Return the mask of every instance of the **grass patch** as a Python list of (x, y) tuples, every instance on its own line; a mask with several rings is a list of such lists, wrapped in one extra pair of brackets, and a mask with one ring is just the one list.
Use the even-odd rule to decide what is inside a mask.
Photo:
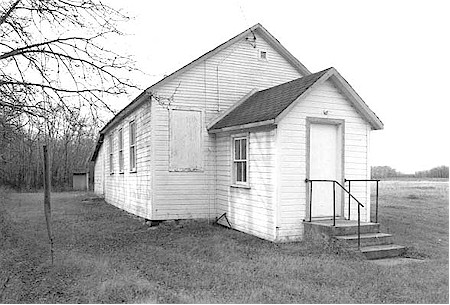
[[(430, 188), (411, 189), (411, 184), (396, 185), (394, 181), (380, 184), (380, 205), (379, 218), (384, 230), (395, 234), (396, 242), (409, 247), (407, 256), (426, 260), (420, 263), (412, 263), (390, 267), (375, 265), (335, 243), (328, 243), (321, 239), (295, 243), (275, 244), (252, 236), (203, 221), (166, 222), (155, 228), (147, 226), (142, 220), (83, 193), (52, 193), (53, 224), (55, 235), (55, 264), (51, 266), (43, 213), (43, 194), (29, 193), (11, 194), (1, 203), (0, 224), (0, 303), (253, 303), (448, 303), (448, 185), (422, 185)], [(409, 194), (417, 195), (417, 199), (406, 199)]]

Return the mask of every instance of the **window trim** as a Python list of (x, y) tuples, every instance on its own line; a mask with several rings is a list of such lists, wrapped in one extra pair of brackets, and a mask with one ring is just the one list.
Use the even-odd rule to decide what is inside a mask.
[(123, 143), (123, 128), (120, 128), (118, 131), (118, 157), (119, 169), (119, 173), (123, 174), (124, 172), (124, 162)]
[(109, 136), (109, 172), (110, 174), (114, 174), (114, 170), (113, 147), (113, 132), (111, 132), (111, 134)]
[[(137, 172), (137, 129), (136, 122), (137, 121), (133, 120), (129, 122), (129, 158), (130, 172)], [(134, 127), (134, 141), (131, 140), (133, 140), (132, 127), (133, 125)], [(134, 165), (132, 162), (134, 159)]]
[[(231, 187), (250, 188), (250, 180), (249, 173), (250, 175), (249, 156), (249, 145), (250, 133), (241, 133), (239, 134), (231, 135)], [(235, 159), (235, 155), (236, 145), (235, 147), (236, 140), (243, 140), (244, 138), (246, 141), (246, 159)], [(237, 181), (236, 164), (239, 162), (245, 162), (245, 174), (246, 180), (245, 182), (241, 181)]]
[[(265, 62), (269, 61), (268, 60), (268, 51), (265, 49), (259, 49), (258, 52), (258, 60)], [(264, 52), (264, 57), (262, 57), (262, 55)]]

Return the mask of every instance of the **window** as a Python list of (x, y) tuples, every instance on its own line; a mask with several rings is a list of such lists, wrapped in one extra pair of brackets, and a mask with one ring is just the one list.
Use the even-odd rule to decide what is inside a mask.
[(114, 173), (113, 160), (113, 134), (110, 134), (109, 139), (109, 165), (110, 173), (112, 174)]
[(233, 140), (233, 184), (240, 185), (248, 185), (248, 136), (243, 137), (236, 137), (232, 138)]
[(119, 172), (122, 173), (123, 173), (124, 169), (124, 163), (123, 146), (123, 130), (121, 127), (118, 132), (118, 137), (119, 155)]
[(263, 50), (259, 50), (259, 59), (265, 61), (267, 60), (267, 51)]
[(131, 121), (129, 125), (130, 148), (130, 171), (136, 171), (136, 123), (133, 121)]

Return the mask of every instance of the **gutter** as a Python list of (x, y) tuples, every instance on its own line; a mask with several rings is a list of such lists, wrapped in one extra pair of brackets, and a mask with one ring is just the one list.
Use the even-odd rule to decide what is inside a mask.
[(275, 123), (275, 119), (271, 119), (269, 120), (263, 121), (233, 126), (226, 127), (215, 129), (211, 129), (207, 131), (210, 133), (215, 133), (233, 131), (237, 130), (246, 129), (264, 126), (272, 125), (276, 125)]

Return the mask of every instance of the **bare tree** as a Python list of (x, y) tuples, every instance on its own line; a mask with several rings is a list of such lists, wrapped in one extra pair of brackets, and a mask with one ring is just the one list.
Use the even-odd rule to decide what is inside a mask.
[(33, 188), (42, 186), (41, 159), (41, 145), (45, 143), (52, 152), (52, 179), (55, 184), (64, 187), (70, 184), (70, 176), (73, 169), (84, 166), (94, 142), (95, 127), (99, 113), (106, 109), (109, 113), (113, 112), (107, 101), (108, 97), (125, 93), (130, 89), (139, 89), (129, 80), (137, 70), (129, 57), (113, 51), (114, 41), (119, 41), (122, 34), (118, 26), (130, 19), (121, 12), (96, 0), (5, 0), (0, 3), (0, 184), (7, 184), (19, 188)]
[(107, 95), (115, 95), (124, 93), (131, 88), (135, 88), (129, 78), (129, 73), (137, 70), (130, 58), (111, 51), (108, 45), (123, 34), (118, 28), (118, 23), (129, 20), (127, 16), (105, 4), (92, 0), (16, 0), (2, 3), (0, 15), (0, 103), (3, 112), (7, 111), (16, 114), (31, 116), (46, 118), (57, 108), (70, 113), (74, 110), (87, 109), (95, 116), (99, 108), (111, 109), (105, 101)]

